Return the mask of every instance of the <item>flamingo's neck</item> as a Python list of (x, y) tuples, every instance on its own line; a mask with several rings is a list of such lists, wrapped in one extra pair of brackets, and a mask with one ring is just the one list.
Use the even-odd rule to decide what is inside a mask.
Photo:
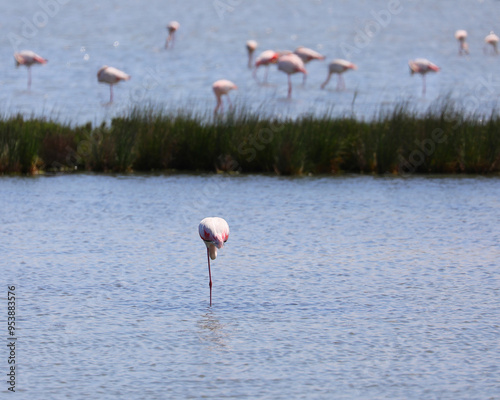
[(215, 245), (211, 244), (209, 247), (209, 251), (210, 257), (212, 260), (215, 260), (217, 256), (217, 247)]

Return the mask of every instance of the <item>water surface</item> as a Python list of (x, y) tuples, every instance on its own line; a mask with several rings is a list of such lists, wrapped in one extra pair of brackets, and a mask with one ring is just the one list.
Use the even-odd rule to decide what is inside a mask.
[[(395, 178), (358, 176), (286, 178), (260, 176), (164, 175), (103, 176), (82, 175), (24, 178), (0, 177), (0, 251), (2, 255), (2, 288), (15, 284), (18, 298), (18, 398), (87, 398), (332, 399), (433, 399), (496, 399), (500, 391), (499, 300), (500, 185), (497, 178), (465, 177)], [(214, 306), (210, 308), (205, 246), (196, 233), (199, 220), (210, 215), (224, 216), (231, 229), (229, 241), (212, 265)]]
[[(0, 99), (5, 114), (43, 115), (72, 123), (100, 122), (127, 111), (131, 106), (153, 104), (167, 110), (188, 109), (198, 114), (210, 115), (216, 103), (210, 86), (215, 80), (223, 78), (233, 80), (240, 89), (230, 95), (237, 106), (248, 110), (295, 117), (305, 113), (344, 115), (353, 113), (360, 118), (371, 118), (377, 111), (393, 108), (394, 104), (409, 101), (418, 109), (427, 109), (438, 99), (449, 97), (469, 112), (488, 113), (496, 107), (500, 89), (497, 73), (499, 57), (484, 53), (484, 37), (492, 30), (500, 31), (500, 2), (491, 0), (477, 1), (430, 0), (410, 1), (363, 0), (321, 1), (276, 0), (247, 2), (230, 0), (212, 1), (177, 0), (167, 2), (130, 0), (95, 2), (22, 0), (3, 4), (2, 36), (0, 40), (1, 79)], [(286, 75), (271, 67), (268, 85), (258, 86), (248, 69), (245, 42), (254, 38), (260, 44), (257, 53), (267, 49), (292, 50), (301, 45), (317, 50), (327, 57), (326, 61), (308, 63), (308, 82), (303, 88), (301, 76), (294, 76), (293, 100), (287, 100)], [(357, 64), (360, 69), (345, 74), (347, 90), (337, 93), (335, 78), (324, 91), (319, 89), (327, 74), (327, 63), (334, 58), (346, 58)], [(131, 74), (132, 81), (117, 84), (113, 106), (103, 106), (109, 99), (108, 86), (97, 83), (96, 71), (104, 64), (114, 66)], [(26, 91), (26, 68), (14, 68), (13, 51), (29, 48), (49, 59), (47, 66), (34, 66), (32, 91)], [(421, 96), (421, 77), (409, 75), (408, 59), (427, 57), (442, 68), (441, 73), (429, 75), (427, 95)], [(469, 31), (470, 56), (459, 56), (454, 33), (458, 28)], [(165, 50), (166, 23), (175, 19), (181, 23), (174, 49)]]

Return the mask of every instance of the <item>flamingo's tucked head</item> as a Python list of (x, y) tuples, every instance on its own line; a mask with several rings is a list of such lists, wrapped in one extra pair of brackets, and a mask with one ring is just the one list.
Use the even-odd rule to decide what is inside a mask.
[(218, 249), (221, 249), (224, 245), (224, 244), (228, 239), (228, 233), (226, 232), (221, 232), (220, 234), (215, 237), (214, 238), (212, 242)]
[(215, 260), (217, 256), (217, 249), (221, 249), (224, 245), (228, 238), (228, 234), (224, 233), (214, 237), (213, 236), (211, 241), (205, 241), (205, 243), (209, 250), (210, 258), (213, 260)]

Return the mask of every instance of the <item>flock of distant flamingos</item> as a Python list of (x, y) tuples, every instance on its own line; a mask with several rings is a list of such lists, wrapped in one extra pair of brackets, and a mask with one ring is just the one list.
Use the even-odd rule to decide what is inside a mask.
[[(304, 65), (313, 60), (322, 60), (326, 57), (311, 49), (299, 46), (294, 52), (269, 50), (263, 51), (253, 63), (253, 55), (258, 45), (255, 40), (248, 40), (246, 44), (248, 55), (248, 68), (254, 68), (253, 76), (257, 79), (256, 74), (258, 66), (266, 66), (265, 79), (266, 82), (268, 69), (271, 64), (277, 64), (277, 68), (288, 75), (288, 98), (291, 98), (292, 90), (291, 75), (297, 73), (303, 73), (305, 83), (307, 71)], [(123, 80), (129, 80), (131, 76), (120, 70), (106, 65), (99, 69), (97, 74), (98, 82), (110, 84), (110, 103), (113, 103), (113, 85)], [(328, 77), (321, 86), (322, 90), (328, 83), (333, 73), (338, 75), (337, 91), (346, 88), (342, 75), (345, 71), (358, 69), (356, 65), (344, 59), (333, 59), (328, 66)], [(30, 50), (23, 50), (14, 54), (17, 66), (24, 65), (28, 68), (28, 90), (31, 86), (31, 66), (35, 64), (44, 64), (48, 61)], [(429, 72), (436, 72), (440, 70), (438, 66), (423, 57), (409, 61), (409, 65), (411, 74), (418, 73), (423, 77), (423, 87), (422, 92), (425, 96), (426, 88), (425, 75)], [(225, 79), (214, 82), (212, 87), (216, 98), (216, 105), (214, 114), (223, 109), (222, 96), (226, 94), (229, 104), (231, 104), (228, 94), (231, 90), (238, 89), (234, 83)], [(459, 54), (469, 54), (469, 49), (466, 40), (468, 33), (464, 30), (456, 30), (455, 37), (459, 43)], [(165, 49), (174, 44), (175, 33), (181, 25), (176, 21), (172, 21), (167, 25), (168, 35), (165, 45)], [(498, 55), (498, 47), (499, 37), (492, 31), (484, 39), (486, 46), (491, 46), (494, 53)]]

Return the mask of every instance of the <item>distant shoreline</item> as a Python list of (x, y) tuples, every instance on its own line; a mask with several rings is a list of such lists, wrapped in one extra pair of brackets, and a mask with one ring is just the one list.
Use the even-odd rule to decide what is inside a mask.
[(48, 172), (69, 173), (75, 171), (114, 172), (142, 172), (166, 170), (184, 172), (274, 173), (280, 175), (364, 173), (406, 175), (413, 174), (498, 174), (500, 170), (500, 117), (496, 112), (488, 115), (468, 114), (446, 101), (423, 112), (414, 111), (406, 104), (400, 104), (368, 121), (349, 116), (301, 116), (295, 119), (279, 119), (237, 109), (218, 116), (201, 116), (189, 111), (172, 113), (151, 107), (131, 109), (126, 115), (114, 118), (109, 124), (72, 126), (40, 117), (27, 118), (20, 115), (0, 117), (0, 174), (34, 174)]

